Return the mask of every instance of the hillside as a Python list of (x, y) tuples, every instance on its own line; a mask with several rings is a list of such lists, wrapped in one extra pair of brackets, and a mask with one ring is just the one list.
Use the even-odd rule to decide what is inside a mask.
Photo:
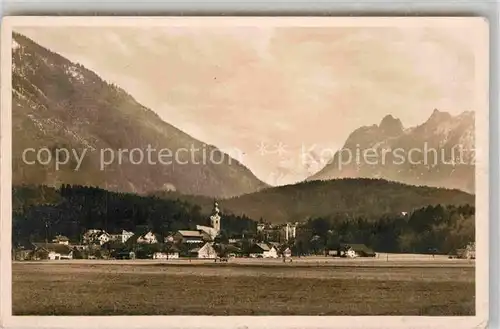
[[(360, 216), (376, 219), (382, 215), (399, 214), (430, 205), (463, 205), (467, 204), (474, 205), (476, 196), (461, 191), (421, 186), (414, 186), (377, 179), (339, 179), (328, 181), (315, 181), (270, 188), (258, 192), (224, 200), (220, 200), (220, 205), (223, 212), (239, 215), (244, 214), (256, 220), (261, 218), (272, 223), (303, 221), (309, 218), (337, 216), (341, 218), (352, 218)], [(158, 197), (188, 200), (199, 205), (204, 209), (209, 209), (212, 200), (208, 198), (189, 196), (180, 196), (176, 193), (157, 193)]]
[[(215, 147), (199, 141), (160, 119), (158, 115), (137, 102), (123, 90), (102, 80), (94, 73), (38, 45), (22, 35), (13, 34), (13, 61), (12, 65), (13, 79), (12, 101), (13, 139), (13, 185), (28, 184), (58, 186), (62, 184), (75, 184), (100, 187), (114, 191), (142, 193), (161, 190), (174, 190), (182, 193), (221, 197), (230, 197), (256, 191), (267, 186), (238, 161), (221, 152)], [(79, 156), (84, 155), (81, 165), (77, 171), (78, 162), (72, 153), (67, 164), (56, 170), (54, 162), (44, 165), (37, 164), (29, 165), (22, 160), (23, 151), (30, 148), (34, 149), (26, 159), (32, 162), (35, 158), (35, 152), (46, 147), (54, 157), (60, 148), (76, 151)], [(166, 149), (171, 156), (163, 159), (165, 164), (159, 163), (158, 154), (160, 149)], [(101, 170), (101, 151), (111, 163)], [(130, 151), (139, 148), (144, 157), (141, 162), (137, 151), (132, 159)], [(147, 157), (148, 148), (157, 151), (152, 153), (150, 162)], [(119, 150), (129, 150), (120, 155)], [(43, 153), (44, 162), (48, 155)], [(186, 150), (196, 149), (195, 153)]]
[[(453, 116), (446, 112), (435, 110), (426, 122), (415, 127), (404, 128), (400, 120), (389, 115), (383, 118), (379, 125), (366, 126), (358, 129), (351, 133), (341, 151), (337, 152), (330, 163), (317, 173), (312, 176), (307, 180), (323, 180), (348, 177), (355, 178), (380, 178), (412, 185), (422, 185), (462, 190), (470, 193), (474, 193), (475, 166), (473, 161), (475, 144), (474, 131), (475, 120), (473, 112), (465, 112), (457, 116)], [(355, 160), (356, 151), (361, 154), (360, 161)], [(367, 152), (368, 156), (363, 159), (362, 153)], [(349, 152), (353, 160), (349, 161)]]

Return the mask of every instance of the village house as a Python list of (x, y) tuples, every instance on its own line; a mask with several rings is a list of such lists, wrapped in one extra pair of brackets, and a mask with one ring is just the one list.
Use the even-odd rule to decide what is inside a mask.
[(466, 248), (466, 258), (469, 259), (475, 259), (476, 257), (476, 244), (477, 243), (473, 242), (469, 244), (468, 244)]
[(161, 250), (155, 251), (152, 256), (153, 259), (178, 259), (180, 256), (180, 249), (173, 245), (167, 244), (166, 246), (165, 244)]
[(158, 239), (156, 235), (156, 234), (151, 231), (148, 231), (148, 232), (138, 237), (137, 242), (139, 244), (154, 244), (158, 243)]
[(111, 235), (106, 232), (106, 231), (98, 229), (89, 229), (83, 236), (83, 240), (84, 244), (91, 244), (102, 245), (110, 241), (111, 239)]
[(69, 245), (69, 239), (65, 236), (61, 235), (57, 235), (52, 241), (54, 243), (62, 244), (67, 245)]
[(283, 252), (282, 254), (284, 258), (290, 258), (292, 255), (291, 249), (288, 246)]
[(170, 251), (168, 252), (165, 251), (161, 252), (155, 252), (153, 255), (153, 259), (178, 259), (179, 257), (179, 252), (175, 251)]
[(110, 235), (106, 232), (105, 233), (104, 231), (97, 235), (97, 241), (99, 245), (102, 245), (110, 241), (111, 239)]
[(251, 247), (250, 251), (249, 256), (253, 258), (278, 258), (278, 250), (274, 245), (270, 245), (265, 243), (256, 243)]
[(456, 252), (458, 258), (471, 259), (475, 259), (475, 242), (471, 242), (473, 243), (469, 243), (466, 247), (462, 249), (458, 249)]
[(73, 259), (73, 251), (68, 245), (56, 243), (33, 243), (34, 247), (33, 254), (31, 258), (34, 260), (41, 260), (46, 259), (50, 260), (54, 260)]
[(269, 224), (263, 223), (258, 223), (257, 226), (257, 232), (262, 232), (265, 228), (266, 230), (266, 226)]
[(275, 246), (271, 246), (268, 251), (264, 251), (263, 256), (263, 258), (278, 258), (278, 251), (276, 247)]
[(121, 236), (121, 242), (124, 243), (134, 235), (134, 232), (129, 231), (125, 230), (123, 230)]
[(359, 257), (375, 257), (376, 253), (365, 245), (363, 244), (340, 244), (340, 252), (338, 253), (340, 257), (356, 258)]
[(198, 258), (211, 259), (217, 258), (218, 255), (214, 247), (212, 242), (207, 242), (200, 248), (195, 248), (190, 251), (190, 253), (194, 256)]
[(26, 249), (22, 248), (24, 249), (18, 249), (14, 251), (14, 260), (18, 261), (29, 260), (33, 254), (33, 250), (31, 249)]
[(334, 249), (327, 251), (327, 255), (333, 257), (339, 257), (340, 255), (340, 250)]
[(134, 232), (132, 232), (128, 231), (124, 229), (120, 231), (122, 232), (118, 232), (114, 234), (110, 234), (110, 237), (112, 241), (121, 242), (119, 243), (124, 243), (133, 236), (134, 236)]
[(83, 234), (82, 239), (83, 243), (86, 244), (90, 244), (95, 237), (98, 233), (102, 232), (103, 231), (99, 229), (89, 229)]

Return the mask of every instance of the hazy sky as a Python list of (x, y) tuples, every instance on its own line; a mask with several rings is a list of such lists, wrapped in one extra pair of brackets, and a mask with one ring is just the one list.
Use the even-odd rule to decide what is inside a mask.
[(466, 29), (437, 27), (429, 28), (405, 27), (348, 28), (334, 27), (324, 28), (222, 27), (216, 28), (174, 27), (150, 28), (128, 27), (38, 27), (15, 29), (44, 46), (94, 71), (104, 79), (119, 85), (143, 104), (159, 114), (163, 119), (198, 139), (217, 146), (232, 155), (235, 148), (245, 153), (242, 160), (259, 178), (271, 184), (296, 182), (308, 176), (320, 168), (313, 164), (304, 164), (301, 159), (302, 149), (336, 149), (342, 146), (349, 133), (363, 125), (378, 124), (385, 115), (390, 114), (401, 119), (405, 127), (419, 124), (427, 119), (435, 108), (455, 114), (474, 109), (474, 39)]

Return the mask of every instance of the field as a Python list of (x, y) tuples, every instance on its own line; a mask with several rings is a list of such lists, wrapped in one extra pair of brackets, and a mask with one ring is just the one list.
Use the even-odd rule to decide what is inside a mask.
[(74, 261), (13, 262), (13, 315), (20, 315), (473, 315), (475, 311), (475, 270), (473, 261), (423, 257), (409, 257), (401, 258), (392, 255), (371, 259), (356, 259), (352, 260), (312, 257), (296, 259), (291, 263), (284, 263), (279, 260), (255, 259), (232, 259), (226, 265), (207, 260), (129, 261)]

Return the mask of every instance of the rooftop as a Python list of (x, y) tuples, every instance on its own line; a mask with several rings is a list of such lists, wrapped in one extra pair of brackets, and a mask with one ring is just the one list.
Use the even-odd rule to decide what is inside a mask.
[(182, 235), (184, 237), (198, 237), (202, 238), (203, 236), (203, 234), (201, 232), (192, 230), (179, 230), (178, 233)]
[(61, 241), (69, 241), (69, 238), (65, 236), (61, 235), (56, 235), (58, 236), (55, 236), (54, 240)]
[(68, 254), (71, 252), (71, 248), (68, 246), (63, 244), (55, 243), (46, 243), (42, 242), (40, 243), (33, 243), (35, 249), (43, 249), (48, 251), (49, 252), (54, 252), (62, 254)]
[(267, 244), (263, 243), (256, 243), (256, 245), (264, 251), (269, 251), (271, 249)]

